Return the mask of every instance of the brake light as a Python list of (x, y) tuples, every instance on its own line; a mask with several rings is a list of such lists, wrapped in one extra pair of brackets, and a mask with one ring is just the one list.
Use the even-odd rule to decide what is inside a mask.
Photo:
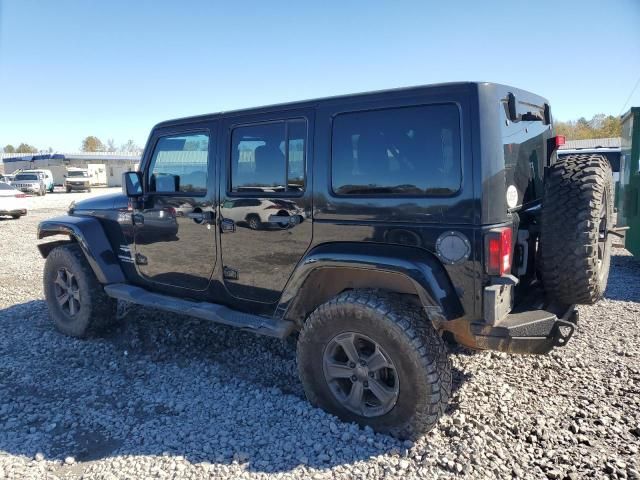
[(489, 231), (486, 236), (487, 252), (487, 273), (491, 275), (502, 275), (510, 272), (512, 261), (512, 229), (508, 227), (497, 229)]
[(15, 198), (26, 198), (26, 195), (23, 193), (17, 193), (16, 195), (15, 193)]
[(555, 144), (556, 148), (560, 146), (565, 145), (566, 141), (566, 137), (563, 135), (558, 135), (556, 136), (555, 137)]

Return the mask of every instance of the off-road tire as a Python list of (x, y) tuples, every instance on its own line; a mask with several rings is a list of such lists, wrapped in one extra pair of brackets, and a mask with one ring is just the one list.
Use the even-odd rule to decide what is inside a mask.
[[(45, 296), (51, 317), (57, 329), (68, 336), (83, 338), (101, 333), (116, 323), (117, 301), (106, 295), (86, 259), (79, 245), (73, 243), (54, 248), (49, 254), (45, 263), (43, 279)], [(76, 280), (80, 294), (80, 307), (77, 313), (71, 316), (61, 308), (57, 300), (54, 283), (60, 268), (65, 268), (73, 274)]]
[[(389, 434), (401, 439), (414, 439), (433, 428), (444, 412), (451, 392), (451, 366), (445, 345), (420, 306), (405, 301), (399, 296), (375, 290), (353, 290), (342, 293), (317, 308), (308, 318), (300, 334), (297, 349), (298, 371), (307, 397), (312, 404), (336, 415), (346, 421), (354, 421), (362, 425), (368, 425), (376, 431)], [(323, 355), (329, 341), (343, 332), (356, 332), (368, 336), (382, 347), (396, 367), (399, 389), (397, 400), (392, 409), (380, 416), (368, 417), (359, 415), (344, 407), (331, 390), (323, 372)]]
[[(613, 209), (613, 189), (611, 168), (607, 160), (601, 155), (569, 155), (550, 167), (546, 176), (541, 219), (540, 251), (541, 257), (540, 271), (545, 288), (550, 298), (563, 304), (593, 304), (603, 297), (606, 287), (610, 265), (611, 237), (606, 230), (612, 227)], [(600, 261), (598, 251), (602, 216), (603, 212), (607, 217)]]
[(66, 189), (66, 193), (70, 193), (72, 190), (72, 189), (67, 187)]

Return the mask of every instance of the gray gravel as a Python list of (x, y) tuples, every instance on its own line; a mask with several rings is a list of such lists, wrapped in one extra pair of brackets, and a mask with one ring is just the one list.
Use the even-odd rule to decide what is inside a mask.
[(35, 247), (36, 224), (41, 219), (63, 212), (71, 200), (101, 193), (88, 194), (54, 194), (30, 199), (30, 215), (19, 220), (0, 220), (0, 478), (314, 478), (425, 478), (465, 476), (469, 478), (640, 478), (640, 264), (622, 250), (615, 251), (607, 298), (594, 307), (580, 307), (580, 328), (568, 346), (544, 357), (471, 352), (460, 348), (452, 349), (455, 390), (448, 413), (438, 427), (413, 445), (342, 422), (306, 403), (296, 373), (294, 345), (182, 317), (131, 306), (123, 317), (121, 326), (107, 337), (80, 342), (58, 334), (49, 321), (41, 287), (42, 261)]

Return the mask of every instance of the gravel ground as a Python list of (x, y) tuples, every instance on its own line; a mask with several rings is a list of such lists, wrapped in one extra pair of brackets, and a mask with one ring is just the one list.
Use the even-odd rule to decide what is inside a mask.
[(471, 352), (457, 347), (452, 350), (455, 390), (449, 411), (436, 429), (414, 443), (405, 443), (341, 421), (307, 404), (297, 377), (294, 345), (182, 317), (132, 306), (122, 317), (122, 325), (107, 337), (78, 342), (54, 331), (43, 300), (41, 281), (43, 261), (37, 252), (35, 234), (38, 220), (63, 212), (71, 200), (102, 193), (58, 193), (31, 199), (29, 216), (0, 222), (0, 478), (314, 478), (427, 478), (464, 476), (468, 478), (640, 478), (640, 329), (640, 264), (621, 249), (616, 249), (606, 299), (592, 307), (580, 307), (580, 327), (568, 346), (543, 357)]

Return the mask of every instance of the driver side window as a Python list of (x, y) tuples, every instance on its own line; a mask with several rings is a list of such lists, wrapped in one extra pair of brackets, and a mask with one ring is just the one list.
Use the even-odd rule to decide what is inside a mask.
[(150, 163), (148, 183), (150, 192), (163, 193), (176, 193), (205, 194), (207, 189), (207, 181), (209, 138), (207, 134), (199, 133), (163, 137), (158, 140)]

